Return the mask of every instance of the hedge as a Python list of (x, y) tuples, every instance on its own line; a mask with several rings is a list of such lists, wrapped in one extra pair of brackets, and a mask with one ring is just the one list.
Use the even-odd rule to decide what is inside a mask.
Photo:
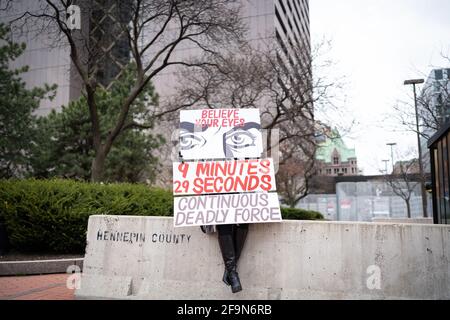
[[(87, 224), (90, 215), (102, 215), (173, 216), (173, 199), (171, 191), (135, 184), (103, 184), (79, 182), (68, 180), (55, 179), (53, 180), (0, 180), (0, 222), (5, 223), (11, 245), (15, 249), (22, 252), (71, 253), (83, 253), (85, 249)], [(319, 213), (296, 209), (282, 208), (282, 214), (284, 219), (307, 220), (324, 219)]]
[(281, 208), (283, 219), (290, 220), (324, 220), (324, 216), (320, 213), (315, 211), (310, 211), (302, 209), (294, 208), (287, 208), (283, 207)]
[(117, 215), (135, 215), (142, 216), (146, 215), (167, 216), (172, 215), (173, 201), (171, 193), (163, 189), (151, 188), (144, 185), (120, 184), (97, 184), (55, 179), (56, 180), (40, 180), (0, 181), (0, 219), (5, 220), (10, 243), (14, 249), (24, 252), (39, 252), (80, 253), (84, 252), (87, 225), (89, 216), (98, 214)]

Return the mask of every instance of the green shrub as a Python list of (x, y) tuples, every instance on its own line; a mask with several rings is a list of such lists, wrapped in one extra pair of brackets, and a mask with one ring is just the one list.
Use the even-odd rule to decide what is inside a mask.
[(56, 179), (54, 180), (0, 180), (0, 220), (5, 222), (12, 247), (23, 252), (83, 253), (85, 249), (87, 224), (90, 215), (114, 215), (169, 216), (173, 215), (173, 198), (170, 191), (156, 188), (150, 188), (144, 185), (122, 184), (98, 184)]
[[(171, 191), (134, 184), (100, 184), (79, 182), (68, 180), (56, 179), (52, 180), (0, 180), (0, 222), (5, 222), (11, 244), (14, 249), (23, 252), (83, 253), (86, 245), (86, 235), (88, 220), (90, 215), (171, 216), (173, 215), (173, 197)], [(282, 217), (288, 220), (320, 220), (324, 217), (318, 212), (287, 208), (281, 207)]]
[(314, 211), (310, 211), (302, 209), (296, 208), (290, 208), (282, 207), (281, 210), (282, 215), (283, 219), (290, 220), (324, 220), (324, 218), (322, 214), (318, 212)]

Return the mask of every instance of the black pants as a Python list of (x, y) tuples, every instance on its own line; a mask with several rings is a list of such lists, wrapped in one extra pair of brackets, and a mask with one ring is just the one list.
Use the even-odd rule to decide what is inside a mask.
[[(217, 225), (217, 227), (219, 242), (221, 245), (222, 254), (224, 254), (223, 249), (227, 244), (231, 247), (231, 238), (232, 240), (233, 247), (231, 251), (234, 251), (234, 255), (236, 263), (241, 255), (244, 246), (248, 231), (248, 224), (242, 224), (236, 225)], [(226, 258), (224, 255), (224, 260)]]

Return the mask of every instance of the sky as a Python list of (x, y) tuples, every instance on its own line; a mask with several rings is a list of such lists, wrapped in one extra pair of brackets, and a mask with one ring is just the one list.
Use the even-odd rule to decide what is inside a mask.
[(412, 86), (403, 86), (404, 79), (426, 78), (434, 67), (450, 67), (449, 62), (442, 59), (441, 52), (450, 55), (450, 0), (445, 0), (310, 0), (311, 37), (313, 45), (324, 39), (331, 41), (326, 56), (334, 62), (323, 77), (344, 77), (344, 88), (339, 90), (340, 100), (347, 114), (355, 120), (356, 124), (344, 139), (349, 147), (355, 147), (360, 167), (366, 175), (377, 174), (386, 167), (382, 160), (391, 158), (391, 149), (385, 143), (397, 142), (394, 152), (394, 162), (409, 150), (417, 150), (417, 137), (415, 133), (407, 132), (402, 133), (394, 132), (392, 126), (386, 126), (386, 116), (393, 112), (393, 106), (400, 100), (413, 102)]

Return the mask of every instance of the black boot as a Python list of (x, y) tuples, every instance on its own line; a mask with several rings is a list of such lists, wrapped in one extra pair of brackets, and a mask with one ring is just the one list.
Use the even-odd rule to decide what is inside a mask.
[[(245, 243), (248, 231), (248, 225), (233, 225), (232, 233), (233, 235), (234, 245), (236, 257), (236, 263), (238, 263), (240, 257)], [(228, 273), (225, 267), (223, 278), (223, 281), (226, 285), (230, 286), (230, 284), (228, 280)]]
[(236, 260), (239, 261), (246, 239), (248, 231), (248, 225), (235, 225), (233, 229), (233, 233), (234, 241), (236, 256)]
[(236, 253), (235, 255), (234, 243), (232, 234), (221, 234), (219, 233), (218, 240), (225, 266), (226, 274), (227, 272), (226, 279), (226, 283), (230, 285), (233, 293), (240, 292), (242, 288), (238, 274), (236, 270), (237, 266)]
[(230, 283), (228, 279), (228, 273), (226, 269), (225, 267), (223, 276), (222, 281), (228, 286), (230, 286)]

